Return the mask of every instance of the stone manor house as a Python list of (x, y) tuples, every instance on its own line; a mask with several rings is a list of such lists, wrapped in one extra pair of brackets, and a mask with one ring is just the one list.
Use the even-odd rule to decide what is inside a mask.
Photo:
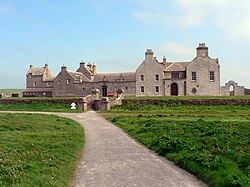
[(235, 86), (235, 94), (239, 94), (244, 93), (244, 87), (240, 87), (234, 82), (230, 82), (223, 87), (220, 86), (220, 67), (218, 58), (214, 59), (210, 58), (208, 54), (208, 48), (204, 43), (200, 43), (196, 50), (197, 50), (196, 57), (190, 62), (170, 62), (164, 57), (162, 61), (158, 61), (153, 52), (152, 49), (147, 49), (144, 60), (134, 72), (100, 73), (96, 72), (96, 64), (86, 64), (82, 61), (76, 71), (69, 71), (66, 66), (61, 66), (61, 70), (57, 76), (53, 76), (50, 72), (47, 64), (43, 67), (35, 67), (31, 64), (26, 76), (26, 88), (23, 93), (23, 97), (39, 97), (44, 96), (48, 97), (69, 96), (85, 96), (91, 94), (93, 89), (99, 89), (102, 96), (111, 96), (116, 95), (116, 91), (123, 88), (125, 96), (195, 96), (195, 95), (204, 96), (232, 95), (232, 91), (228, 89), (231, 85)]

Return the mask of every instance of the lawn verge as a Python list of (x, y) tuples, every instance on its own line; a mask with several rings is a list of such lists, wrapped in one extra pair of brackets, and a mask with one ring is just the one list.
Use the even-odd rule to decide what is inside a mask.
[(63, 186), (70, 186), (71, 184), (77, 161), (81, 157), (83, 146), (83, 130), (79, 124), (72, 120), (52, 115), (30, 114), (20, 114), (0, 113), (0, 151), (1, 155), (0, 160), (0, 186)]
[(182, 105), (171, 106), (163, 105), (141, 105), (139, 108), (135, 106), (122, 105), (113, 108), (111, 111), (100, 113), (113, 123), (122, 129), (132, 137), (156, 152), (160, 155), (165, 157), (181, 167), (189, 171), (205, 181), (211, 186), (249, 186), (250, 180), (250, 172), (249, 168), (250, 164), (250, 128), (249, 124), (250, 120), (250, 105), (241, 106), (213, 105), (208, 106), (202, 105), (190, 105), (192, 106)]

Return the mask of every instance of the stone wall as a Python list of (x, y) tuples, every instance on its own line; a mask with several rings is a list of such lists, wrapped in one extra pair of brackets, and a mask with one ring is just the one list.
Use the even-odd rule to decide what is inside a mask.
[(156, 105), (164, 103), (169, 104), (177, 104), (196, 105), (250, 105), (250, 99), (210, 99), (184, 100), (178, 100), (171, 99), (167, 100), (123, 100), (123, 104), (152, 104)]
[(250, 89), (246, 89), (245, 87), (245, 91), (244, 94), (246, 95), (250, 95)]
[(0, 99), (0, 104), (19, 104), (17, 103), (25, 104), (40, 103), (57, 104), (71, 104), (73, 102), (77, 103), (78, 106), (78, 104), (82, 105), (83, 101), (81, 98), (77, 98), (73, 99), (75, 98), (65, 99), (49, 99), (45, 98), (47, 99)]
[(233, 95), (237, 96), (241, 95), (245, 95), (245, 90), (244, 86), (239, 86), (238, 83), (234, 82), (236, 81), (231, 80), (229, 81), (226, 83), (225, 82), (225, 86), (221, 86), (221, 95), (225, 96), (229, 96), (229, 95), (233, 96)]

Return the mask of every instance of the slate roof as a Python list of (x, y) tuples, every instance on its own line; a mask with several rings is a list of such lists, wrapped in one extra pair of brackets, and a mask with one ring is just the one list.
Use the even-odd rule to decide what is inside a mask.
[(164, 70), (168, 72), (186, 71), (184, 70), (186, 70), (186, 68), (190, 62), (167, 62), (165, 63), (164, 64)]
[(67, 71), (73, 79), (78, 80), (82, 79), (83, 75), (82, 73), (78, 72)]
[(43, 67), (33, 67), (29, 69), (27, 73), (27, 75), (31, 73), (33, 75), (43, 75), (45, 72), (45, 68)]
[(32, 88), (27, 88), (22, 92), (36, 92), (40, 91), (41, 92), (48, 91), (52, 91), (52, 88), (45, 88), (47, 87), (39, 88), (36, 87)]
[(52, 76), (50, 77), (46, 77), (42, 80), (45, 81), (52, 82), (55, 78), (56, 77)]
[(119, 73), (97, 73), (94, 77), (94, 78), (93, 82), (108, 81), (112, 82), (125, 81), (136, 81), (136, 77), (135, 72), (121, 72)]

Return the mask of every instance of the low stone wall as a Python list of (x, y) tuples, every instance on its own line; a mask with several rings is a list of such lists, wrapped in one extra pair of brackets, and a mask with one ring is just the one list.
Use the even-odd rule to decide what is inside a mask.
[(155, 105), (164, 103), (169, 104), (178, 104), (195, 105), (250, 105), (250, 99), (210, 99), (192, 100), (175, 100), (171, 99), (167, 100), (154, 100), (150, 99), (152, 100), (122, 100), (123, 104), (153, 104)]
[(250, 89), (246, 89), (245, 87), (245, 95), (250, 95)]
[(22, 98), (23, 99), (19, 98), (21, 99), (0, 99), (0, 104), (19, 104), (17, 103), (25, 104), (40, 103), (57, 104), (70, 104), (74, 102), (78, 105), (82, 105), (83, 101), (81, 98), (75, 98), (77, 99), (72, 98), (68, 99), (34, 99), (36, 98), (32, 99), (28, 99)]

